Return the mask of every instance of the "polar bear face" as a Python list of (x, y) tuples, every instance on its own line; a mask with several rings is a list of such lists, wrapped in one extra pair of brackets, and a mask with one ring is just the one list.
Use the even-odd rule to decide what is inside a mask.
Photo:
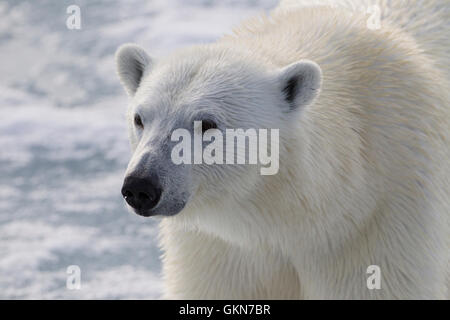
[[(117, 71), (121, 81), (131, 99), (127, 113), (129, 136), (133, 152), (125, 177), (122, 193), (128, 204), (137, 213), (143, 216), (163, 215), (168, 216), (177, 214), (188, 204), (198, 206), (205, 202), (243, 201), (260, 180), (259, 164), (217, 164), (195, 163), (195, 142), (192, 143), (193, 162), (176, 163), (173, 158), (174, 149), (180, 141), (172, 139), (176, 129), (184, 129), (192, 134), (203, 133), (208, 129), (215, 129), (219, 133), (225, 133), (227, 129), (279, 129), (281, 135), (288, 133), (290, 120), (299, 114), (304, 107), (312, 102), (318, 93), (321, 82), (321, 70), (314, 62), (300, 61), (283, 68), (278, 68), (269, 64), (262, 59), (257, 59), (249, 52), (233, 50), (215, 45), (196, 47), (182, 50), (168, 57), (155, 62), (141, 47), (129, 44), (121, 47), (116, 54)], [(201, 142), (200, 150), (204, 150), (208, 143)], [(201, 120), (201, 126), (194, 127)]]

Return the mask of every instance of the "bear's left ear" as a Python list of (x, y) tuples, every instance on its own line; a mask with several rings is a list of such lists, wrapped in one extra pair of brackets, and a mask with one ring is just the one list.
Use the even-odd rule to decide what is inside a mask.
[(152, 60), (145, 50), (139, 46), (134, 44), (123, 44), (117, 51), (115, 55), (116, 65), (116, 69), (121, 82), (129, 96), (134, 96), (144, 76), (148, 73), (152, 66)]
[(302, 60), (283, 68), (278, 74), (278, 82), (283, 95), (290, 108), (285, 112), (290, 112), (304, 107), (312, 103), (317, 96), (320, 90), (322, 81), (322, 73), (320, 67), (314, 62), (307, 60)]

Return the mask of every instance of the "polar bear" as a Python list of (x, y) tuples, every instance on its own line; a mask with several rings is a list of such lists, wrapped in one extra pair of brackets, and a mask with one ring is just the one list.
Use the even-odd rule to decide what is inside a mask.
[[(450, 131), (449, 58), (450, 10), (447, 1), (356, 1), (335, 1), (332, 7), (325, 1), (301, 1), (277, 8), (269, 17), (262, 16), (245, 22), (231, 34), (214, 43), (182, 49), (166, 57), (154, 59), (137, 45), (125, 44), (116, 52), (117, 72), (130, 98), (127, 120), (133, 153), (126, 172), (122, 193), (131, 209), (140, 215), (160, 217), (160, 241), (163, 252), (164, 299), (445, 299), (447, 295), (446, 277), (449, 269), (450, 203)], [(192, 129), (192, 121), (206, 121), (208, 128), (223, 131), (228, 128), (279, 128), (279, 172), (265, 177), (253, 165), (174, 164), (171, 157), (172, 142), (171, 133), (178, 128)], [(348, 8), (348, 4), (378, 5), (380, 10), (380, 29), (368, 28), (366, 10)]]

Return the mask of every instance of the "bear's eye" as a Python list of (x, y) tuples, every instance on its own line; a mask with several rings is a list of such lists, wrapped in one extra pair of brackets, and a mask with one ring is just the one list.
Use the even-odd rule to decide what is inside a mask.
[(208, 120), (203, 120), (202, 123), (202, 131), (204, 134), (207, 130), (212, 129), (217, 129), (217, 125), (214, 121)]
[(134, 122), (137, 127), (139, 128), (143, 128), (144, 126), (142, 120), (140, 116), (136, 114), (134, 118)]

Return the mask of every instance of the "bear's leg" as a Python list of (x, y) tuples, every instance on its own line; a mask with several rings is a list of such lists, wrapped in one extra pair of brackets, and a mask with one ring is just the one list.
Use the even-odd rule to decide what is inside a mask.
[[(294, 255), (291, 258), (298, 271), (304, 297), (308, 299), (445, 299), (447, 295), (446, 282), (446, 271), (448, 267), (448, 252), (445, 241), (448, 237), (447, 228), (441, 215), (431, 210), (418, 210), (419, 205), (412, 205), (408, 211), (400, 211), (397, 206), (375, 212), (370, 223), (350, 240), (338, 244), (328, 245), (324, 242), (310, 250), (310, 254)], [(332, 239), (330, 231), (327, 238)]]
[(170, 299), (301, 299), (298, 278), (294, 268), (287, 260), (275, 253), (270, 253), (266, 250), (244, 249), (228, 243), (218, 238), (199, 232), (182, 230), (172, 225), (166, 220), (161, 223), (161, 244), (163, 251), (163, 272), (165, 284), (164, 298)]
[[(356, 257), (343, 257), (334, 261), (315, 263), (315, 270), (306, 271), (302, 268), (303, 273), (300, 279), (304, 296), (307, 299), (423, 299), (446, 299), (447, 293), (445, 282), (445, 273), (434, 266), (420, 270), (413, 270), (405, 268), (391, 257), (380, 257), (378, 264), (372, 264)], [(421, 273), (424, 278), (419, 278)]]

